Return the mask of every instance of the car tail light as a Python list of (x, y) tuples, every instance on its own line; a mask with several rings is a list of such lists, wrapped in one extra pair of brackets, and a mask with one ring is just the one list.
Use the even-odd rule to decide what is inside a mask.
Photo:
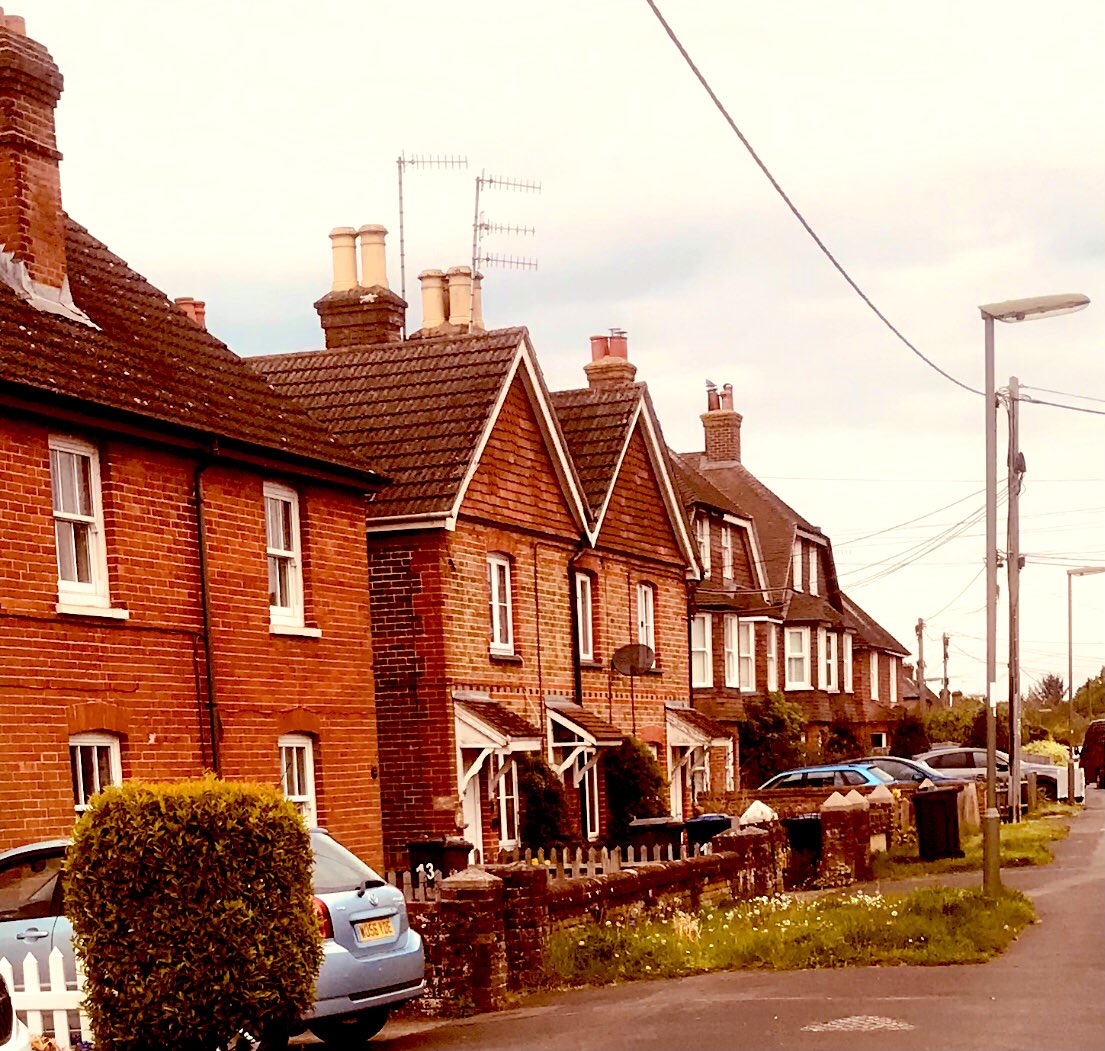
[(321, 935), (325, 939), (334, 937), (334, 931), (332, 921), (328, 907), (321, 899), (316, 896), (313, 899), (315, 914), (318, 921)]

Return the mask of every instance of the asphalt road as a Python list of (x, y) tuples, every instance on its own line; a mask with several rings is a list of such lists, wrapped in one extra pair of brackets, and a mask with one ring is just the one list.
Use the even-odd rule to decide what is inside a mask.
[[(797, 1051), (865, 1051), (869, 1049), (987, 1051), (1105, 1051), (1105, 791), (1089, 788), (1086, 811), (1074, 820), (1070, 836), (1056, 846), (1056, 862), (1041, 868), (1002, 871), (1003, 882), (1032, 896), (1040, 918), (1001, 957), (987, 964), (945, 967), (888, 967), (772, 973), (733, 972), (527, 997), (513, 1010), (449, 1022), (391, 1022), (370, 1046), (375, 1051), (426, 1051), (445, 1048), (522, 1049), (529, 1051), (617, 1051), (624, 1049), (680, 1049), (736, 1051), (782, 1048)], [(940, 882), (979, 885), (980, 875), (941, 878)]]

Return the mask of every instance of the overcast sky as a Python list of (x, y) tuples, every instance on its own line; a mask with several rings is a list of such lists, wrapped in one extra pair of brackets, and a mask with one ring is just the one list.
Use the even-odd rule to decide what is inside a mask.
[[(590, 335), (622, 327), (673, 448), (700, 449), (706, 380), (734, 384), (746, 466), (831, 536), (844, 589), (914, 652), (916, 620), (926, 618), (928, 674), (939, 675), (941, 633), (949, 633), (952, 688), (984, 690), (983, 525), (881, 580), (868, 580), (984, 506), (983, 399), (959, 388), (915, 357), (850, 289), (805, 233), (695, 80), (644, 0), (350, 2), (153, 4), (136, 0), (23, 0), (6, 5), (55, 56), (67, 83), (57, 114), (66, 210), (169, 294), (206, 299), (210, 329), (241, 354), (317, 348), (322, 341), (312, 303), (330, 287), (329, 229), (378, 221), (388, 227), (390, 284), (400, 290), (396, 157), (431, 154), (467, 157), (464, 170), (405, 169), (406, 283), (412, 329), (419, 323), (417, 272), (469, 262), (477, 174), (540, 181), (541, 193), (485, 192), (480, 207), (488, 221), (536, 227), (535, 237), (488, 237), (485, 251), (537, 259), (537, 270), (485, 269), (485, 315), (489, 326), (528, 325), (550, 387), (582, 386)], [(947, 2), (660, 0), (661, 10), (769, 169), (860, 287), (915, 346), (961, 382), (983, 385), (982, 302), (1079, 290), (1095, 301), (1085, 312), (997, 331), (998, 386), (1015, 374), (1034, 396), (1105, 412), (1105, 149), (1104, 4), (1097, 0)], [(1105, 416), (1023, 404), (1020, 437), (1028, 468), (1022, 504), (1022, 651), (1026, 686), (1048, 671), (1067, 679), (1067, 567), (1105, 565)], [(1105, 664), (1105, 574), (1074, 579), (1075, 685)], [(998, 656), (1005, 657), (1006, 618), (1003, 579)], [(926, 514), (918, 523), (865, 540), (857, 539)]]

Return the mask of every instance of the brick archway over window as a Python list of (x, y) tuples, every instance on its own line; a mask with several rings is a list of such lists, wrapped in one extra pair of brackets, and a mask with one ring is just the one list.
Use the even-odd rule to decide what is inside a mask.
[(128, 720), (125, 708), (119, 704), (107, 701), (91, 701), (67, 706), (67, 723), (70, 736), (83, 733), (102, 732), (114, 735), (120, 738), (126, 738), (128, 734)]
[(276, 716), (276, 730), (278, 735), (292, 734), (297, 733), (310, 735), (317, 739), (321, 734), (321, 718), (317, 713), (306, 708), (298, 707), (279, 712)]

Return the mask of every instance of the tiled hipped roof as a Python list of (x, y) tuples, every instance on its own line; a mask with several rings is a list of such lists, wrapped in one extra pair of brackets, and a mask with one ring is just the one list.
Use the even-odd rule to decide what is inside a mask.
[(589, 504), (597, 512), (603, 507), (626, 441), (628, 426), (633, 419), (645, 391), (645, 384), (633, 383), (620, 388), (604, 390), (576, 389), (551, 393), (551, 398)]
[(96, 324), (96, 328), (33, 308), (0, 282), (0, 382), (49, 396), (59, 396), (152, 422), (261, 449), (353, 469), (362, 479), (368, 475), (368, 464), (341, 444), (301, 408), (278, 394), (225, 345), (188, 318), (169, 299), (77, 223), (66, 218), (66, 262), (72, 296), (77, 306)]
[(856, 630), (864, 642), (877, 649), (882, 649), (901, 656), (907, 656), (909, 651), (848, 596), (842, 594), (845, 614), (845, 623)]
[(521, 326), (484, 333), (378, 344), (357, 348), (256, 357), (248, 360), (278, 391), (301, 402), (340, 439), (367, 459), (392, 481), (369, 506), (370, 518), (448, 512), (453, 506), (510, 368), (527, 333)]

